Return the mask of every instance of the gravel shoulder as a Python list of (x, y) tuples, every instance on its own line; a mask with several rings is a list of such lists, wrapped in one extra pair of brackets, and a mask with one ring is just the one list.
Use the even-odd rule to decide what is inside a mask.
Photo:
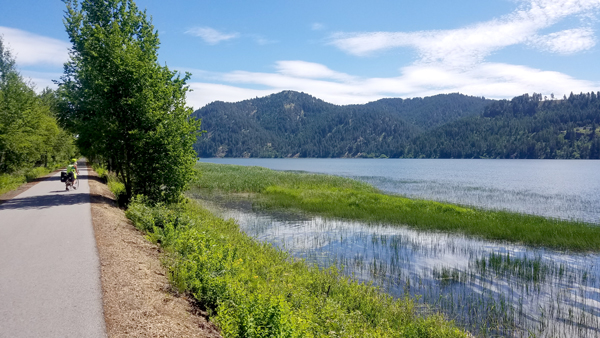
[(101, 267), (101, 279), (106, 329), (109, 337), (221, 337), (217, 327), (203, 316), (186, 297), (173, 291), (167, 277), (167, 272), (161, 262), (161, 253), (158, 247), (146, 240), (143, 234), (135, 228), (125, 216), (123, 211), (115, 206), (114, 196), (105, 184), (101, 182), (96, 173), (89, 168), (89, 178), (92, 219)]

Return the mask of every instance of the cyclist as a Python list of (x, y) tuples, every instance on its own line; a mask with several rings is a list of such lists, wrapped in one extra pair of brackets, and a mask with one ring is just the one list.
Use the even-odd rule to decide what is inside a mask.
[[(67, 170), (67, 175), (72, 174), (73, 176), (73, 188), (76, 189), (75, 183), (77, 179), (78, 170), (77, 163), (77, 159), (72, 159), (70, 164), (68, 165)], [(68, 191), (68, 186), (67, 189)]]

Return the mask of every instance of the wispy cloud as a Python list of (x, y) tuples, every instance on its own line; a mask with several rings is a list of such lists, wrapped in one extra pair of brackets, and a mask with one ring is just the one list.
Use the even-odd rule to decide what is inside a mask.
[(225, 33), (217, 30), (210, 27), (195, 27), (185, 32), (185, 34), (191, 35), (199, 37), (204, 40), (207, 44), (214, 45), (218, 44), (222, 42), (239, 38), (246, 38), (251, 39), (257, 44), (262, 46), (277, 43), (278, 41), (270, 39), (258, 34), (241, 34), (237, 32)]
[(273, 89), (259, 90), (212, 83), (204, 83), (194, 82), (189, 85), (192, 91), (187, 93), (187, 104), (195, 109), (198, 109), (211, 102), (216, 101), (235, 102), (245, 100), (250, 98), (266, 96), (275, 92)]
[(311, 29), (316, 31), (321, 30), (322, 30), (326, 27), (321, 23), (316, 22), (311, 24)]
[(54, 89), (58, 87), (53, 81), (60, 79), (63, 73), (45, 72), (40, 72), (25, 70), (24, 69), (21, 73), (24, 77), (27, 80), (31, 83), (36, 91), (39, 92), (48, 87)]
[(250, 35), (250, 36), (257, 44), (262, 46), (267, 45), (278, 43), (278, 41), (269, 39), (261, 35), (253, 34), (254, 35)]
[[(521, 5), (511, 13), (492, 20), (455, 29), (408, 32), (377, 32), (337, 33), (330, 37), (330, 44), (352, 55), (363, 56), (394, 48), (407, 47), (417, 50), (417, 57), (414, 62), (399, 69), (398, 73), (389, 77), (361, 77), (333, 70), (326, 65), (298, 60), (277, 61), (274, 65), (275, 72), (269, 73), (250, 72), (241, 70), (218, 74), (212, 73), (206, 80), (229, 84), (194, 83), (195, 87), (209, 91), (210, 95), (195, 97), (195, 106), (199, 107), (214, 100), (235, 101), (286, 90), (294, 90), (306, 92), (333, 103), (340, 104), (364, 103), (386, 97), (420, 97), (455, 92), (491, 98), (509, 98), (526, 93), (538, 92), (547, 95), (554, 94), (558, 96), (572, 92), (597, 91), (600, 87), (600, 82), (581, 80), (560, 72), (544, 70), (528, 66), (486, 61), (487, 56), (508, 46), (521, 45), (537, 49), (543, 52), (567, 55), (592, 49), (596, 44), (595, 32), (588, 23), (596, 21), (600, 7), (600, 0), (515, 0)], [(569, 18), (579, 19), (568, 22), (579, 22), (579, 27), (546, 33), (556, 24)], [(321, 29), (321, 24), (313, 24), (310, 28)]]
[(542, 36), (536, 36), (529, 39), (530, 44), (542, 50), (554, 53), (563, 54), (572, 54), (591, 49), (596, 43), (593, 30), (589, 28), (579, 28), (577, 29), (570, 29), (557, 32)]
[(280, 74), (287, 76), (298, 78), (332, 79), (342, 81), (353, 81), (354, 77), (344, 73), (334, 71), (324, 65), (315, 63), (297, 60), (292, 60), (290, 61), (277, 61), (275, 67)]
[(30, 33), (22, 30), (0, 26), (0, 34), (13, 52), (17, 62), (20, 66), (41, 65), (61, 65), (68, 60), (68, 49), (72, 46), (67, 42)]
[(481, 62), (493, 52), (509, 46), (521, 44), (535, 46), (549, 52), (572, 53), (588, 49), (595, 45), (594, 33), (588, 26), (559, 32), (539, 37), (538, 32), (552, 26), (565, 18), (578, 15), (589, 16), (600, 9), (600, 0), (524, 0), (521, 6), (513, 12), (500, 18), (457, 29), (408, 32), (376, 32), (336, 33), (330, 37), (330, 44), (348, 53), (360, 56), (371, 54), (375, 52), (400, 47), (409, 47), (418, 50), (419, 62), (432, 63), (440, 63), (450, 67), (467, 67)]
[(202, 38), (207, 44), (215, 45), (221, 42), (237, 38), (241, 35), (237, 32), (229, 33), (224, 33), (212, 28), (208, 27), (196, 27), (184, 32), (187, 34), (196, 36)]
[[(364, 78), (335, 71), (324, 65), (302, 61), (277, 61), (274, 66), (276, 73), (266, 73), (239, 71), (224, 73), (204, 73), (206, 80), (227, 83), (227, 85), (194, 81), (191, 86), (197, 91), (190, 95), (188, 100), (196, 109), (216, 100), (233, 102), (286, 90), (293, 90), (305, 92), (335, 104), (353, 104), (364, 103), (387, 97), (420, 97), (455, 92), (491, 98), (508, 98), (527, 93), (537, 92), (548, 95), (552, 93), (558, 96), (572, 92), (586, 92), (598, 89), (598, 83), (576, 79), (560, 72), (548, 71), (523, 66), (500, 63), (481, 63), (468, 70), (449, 68), (439, 64), (414, 64), (402, 68), (397, 76), (381, 78)], [(249, 86), (255, 89), (244, 88)]]

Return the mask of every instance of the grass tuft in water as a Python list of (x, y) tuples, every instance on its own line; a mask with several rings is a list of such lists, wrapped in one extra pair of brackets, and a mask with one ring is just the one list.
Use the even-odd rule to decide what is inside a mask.
[(181, 291), (189, 293), (208, 311), (211, 317), (219, 326), (224, 337), (441, 337), (468, 337), (465, 333), (439, 315), (422, 316), (418, 314), (415, 302), (407, 298), (398, 300), (369, 285), (361, 284), (343, 276), (336, 268), (320, 269), (293, 258), (268, 244), (256, 242), (238, 228), (236, 223), (219, 218), (192, 201), (183, 204), (151, 207), (143, 203), (143, 199), (136, 199), (128, 206), (127, 215), (139, 229), (147, 232), (149, 238), (161, 244), (167, 254), (166, 262), (174, 285)]

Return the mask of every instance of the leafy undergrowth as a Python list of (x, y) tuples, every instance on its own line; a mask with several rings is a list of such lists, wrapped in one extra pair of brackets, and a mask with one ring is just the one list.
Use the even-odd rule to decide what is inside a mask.
[(255, 194), (254, 200), (255, 205), (265, 208), (280, 208), (295, 209), (331, 217), (406, 225), (420, 229), (456, 232), (491, 240), (502, 240), (521, 243), (529, 245), (577, 251), (600, 251), (600, 226), (580, 222), (560, 220), (508, 212), (476, 209), (432, 201), (411, 199), (399, 196), (385, 194), (370, 185), (347, 178), (325, 175), (273, 171), (265, 168), (201, 163), (197, 165), (202, 173), (192, 190), (220, 191), (225, 193), (250, 192)]
[(0, 195), (8, 192), (18, 188), (21, 185), (33, 181), (38, 178), (47, 175), (60, 166), (57, 166), (50, 167), (38, 167), (27, 169), (27, 170), (11, 174), (0, 174)]
[(115, 196), (117, 204), (121, 207), (125, 207), (127, 204), (127, 197), (125, 189), (125, 185), (121, 182), (114, 172), (111, 172), (104, 167), (98, 164), (93, 164), (92, 168), (98, 175), (100, 179), (106, 183), (108, 187)]
[(417, 314), (416, 304), (408, 298), (397, 300), (381, 292), (377, 288), (352, 281), (333, 268), (323, 271), (268, 245), (256, 242), (241, 231), (235, 222), (218, 218), (193, 201), (171, 206), (147, 206), (142, 198), (137, 198), (128, 206), (127, 215), (139, 229), (146, 231), (150, 239), (161, 244), (167, 254), (166, 262), (174, 285), (181, 291), (190, 293), (208, 312), (221, 329), (224, 337), (466, 337), (466, 334), (438, 315), (432, 314), (425, 317)]

